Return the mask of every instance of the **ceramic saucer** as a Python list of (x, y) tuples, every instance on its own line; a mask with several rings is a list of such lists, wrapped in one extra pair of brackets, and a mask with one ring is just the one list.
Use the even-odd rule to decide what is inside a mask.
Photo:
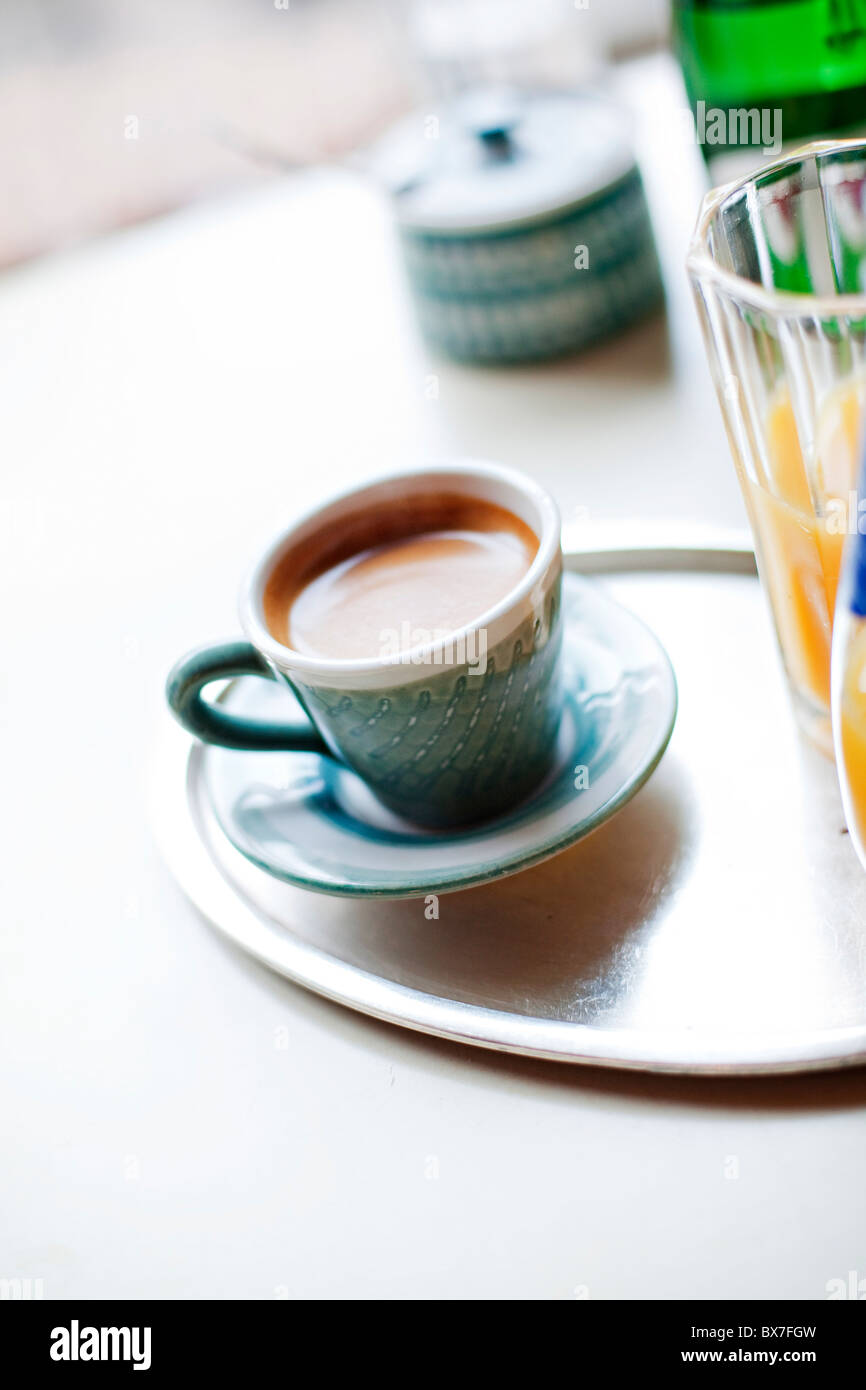
[[(677, 704), (676, 684), (669, 659), (656, 636), (593, 581), (569, 574), (564, 579), (566, 696), (556, 764), (544, 784), (530, 798), (498, 819), (454, 832), (422, 830), (386, 811), (353, 772), (317, 754), (251, 753), (214, 747), (204, 749), (206, 784), (214, 813), (225, 836), (253, 863), (284, 881), (318, 892), (363, 897), (411, 897), (462, 889), (514, 873), (565, 849), (603, 824), (637, 792), (659, 762), (672, 732)], [(230, 709), (261, 718), (284, 716), (289, 696), (283, 687), (255, 678), (242, 678), (223, 697)]]

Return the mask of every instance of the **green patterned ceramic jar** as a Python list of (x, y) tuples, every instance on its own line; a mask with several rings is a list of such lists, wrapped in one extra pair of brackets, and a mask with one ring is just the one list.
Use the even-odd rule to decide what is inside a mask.
[(432, 346), (463, 360), (493, 363), (539, 359), (579, 349), (624, 328), (662, 303), (662, 287), (646, 199), (622, 113), (598, 99), (554, 92), (513, 95), (480, 90), (438, 112), (418, 112), (403, 122), (380, 143), (376, 164), (392, 193), (399, 238), (421, 329)]

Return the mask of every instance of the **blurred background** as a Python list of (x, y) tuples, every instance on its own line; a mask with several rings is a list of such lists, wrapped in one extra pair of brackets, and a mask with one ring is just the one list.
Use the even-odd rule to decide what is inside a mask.
[(123, 5), (114, 0), (3, 0), (0, 4), (0, 154), (6, 187), (0, 208), (0, 263), (9, 264), (119, 225), (139, 221), (193, 200), (273, 176), (274, 163), (342, 158), (455, 74), (471, 57), (482, 55), (487, 71), (527, 80), (571, 84), (598, 72), (601, 64), (665, 45), (670, 24), (666, 0), (496, 0), (210, 0), (153, 0)]

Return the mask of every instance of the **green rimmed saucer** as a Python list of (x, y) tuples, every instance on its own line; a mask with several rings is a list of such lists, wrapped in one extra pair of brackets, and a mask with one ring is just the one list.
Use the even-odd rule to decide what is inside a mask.
[[(354, 773), (317, 754), (239, 751), (210, 746), (202, 751), (207, 792), (219, 825), (232, 844), (253, 863), (282, 880), (313, 891), (359, 897), (416, 897), (474, 886), (522, 870), (566, 848), (603, 824), (635, 794), (659, 762), (672, 732), (677, 706), (676, 684), (668, 656), (652, 631), (596, 584), (575, 574), (564, 576), (564, 667), (566, 691), (556, 766), (534, 795), (500, 818), (457, 831), (426, 831), (408, 824), (385, 810)], [(286, 690), (254, 678), (243, 678), (231, 687), (224, 699), (231, 710), (260, 718), (285, 715)]]

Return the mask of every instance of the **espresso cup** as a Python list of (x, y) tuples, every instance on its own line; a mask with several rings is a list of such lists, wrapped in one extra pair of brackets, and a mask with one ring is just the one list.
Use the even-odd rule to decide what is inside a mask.
[[(562, 627), (560, 521), (555, 502), (545, 490), (518, 472), (496, 465), (470, 462), (393, 475), (349, 492), (302, 518), (276, 540), (254, 567), (240, 594), (240, 621), (247, 639), (193, 650), (175, 665), (166, 683), (170, 709), (189, 732), (205, 742), (235, 749), (312, 752), (339, 760), (354, 771), (388, 809), (417, 824), (435, 829), (463, 825), (506, 812), (542, 782), (554, 760), (562, 703), (561, 672)], [(276, 640), (265, 619), (265, 593), (277, 566), (283, 572), (296, 554), (306, 567), (341, 529), (349, 533), (375, 532), (375, 518), (411, 515), (413, 504), (438, 493), (505, 508), (533, 531), (539, 545), (527, 571), (499, 603), (456, 632), (398, 650), (384, 647), (381, 656), (346, 659), (311, 656)], [(267, 722), (247, 718), (202, 697), (207, 684), (249, 674), (288, 684), (307, 717), (301, 721)]]

